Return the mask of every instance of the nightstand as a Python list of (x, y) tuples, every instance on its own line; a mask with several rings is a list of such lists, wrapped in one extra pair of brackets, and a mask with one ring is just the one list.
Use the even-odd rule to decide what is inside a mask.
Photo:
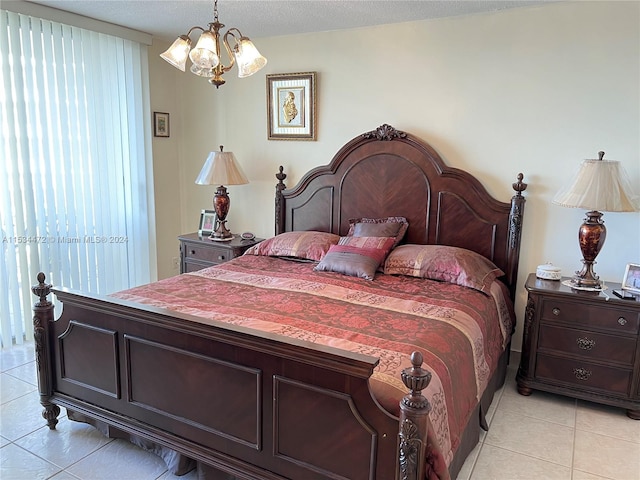
[(263, 240), (256, 238), (249, 240), (244, 240), (239, 236), (235, 236), (231, 241), (221, 242), (210, 240), (207, 236), (201, 237), (197, 232), (178, 236), (180, 243), (180, 273), (186, 273), (196, 271), (207, 267), (225, 262), (242, 255), (249, 248)]
[(614, 406), (625, 408), (629, 417), (640, 421), (640, 301), (618, 299), (611, 290), (620, 288), (621, 284), (607, 283), (608, 288), (603, 292), (589, 292), (577, 291), (563, 285), (561, 281), (542, 280), (530, 273), (525, 285), (528, 292), (521, 360), (517, 376), (518, 392), (523, 395), (530, 395), (533, 390), (541, 390)]

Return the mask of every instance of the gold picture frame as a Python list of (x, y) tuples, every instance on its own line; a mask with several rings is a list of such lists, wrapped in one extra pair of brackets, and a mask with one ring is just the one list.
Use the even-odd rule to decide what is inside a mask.
[(169, 122), (169, 113), (163, 112), (154, 112), (154, 137), (170, 137)]
[(268, 140), (316, 140), (316, 72), (303, 72), (301, 73), (277, 74), (266, 75), (267, 89)]

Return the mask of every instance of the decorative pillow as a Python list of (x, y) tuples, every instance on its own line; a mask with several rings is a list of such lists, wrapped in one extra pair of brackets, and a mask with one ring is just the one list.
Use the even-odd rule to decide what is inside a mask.
[(379, 265), (383, 263), (394, 243), (394, 238), (390, 237), (355, 237), (342, 237), (337, 245), (332, 245), (322, 261), (313, 269), (317, 271), (329, 271), (362, 278), (369, 280), (373, 280)]
[(293, 232), (286, 232), (261, 242), (248, 249), (244, 254), (249, 255), (278, 256), (300, 258), (309, 260), (320, 261), (324, 256), (332, 245), (336, 245), (341, 237), (332, 233), (313, 231), (295, 231)]
[(385, 274), (398, 274), (448, 282), (475, 289), (488, 294), (492, 281), (505, 274), (489, 260), (477, 253), (466, 249), (456, 247), (437, 245), (401, 245), (392, 251), (386, 260), (383, 270)]
[(355, 218), (349, 220), (350, 228), (347, 236), (366, 237), (394, 237), (394, 247), (398, 245), (404, 236), (408, 228), (409, 224), (405, 217), (388, 217), (384, 218)]

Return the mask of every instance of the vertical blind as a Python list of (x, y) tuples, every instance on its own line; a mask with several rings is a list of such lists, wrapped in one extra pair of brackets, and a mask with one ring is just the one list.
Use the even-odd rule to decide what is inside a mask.
[(29, 290), (39, 271), (45, 272), (48, 283), (93, 293), (106, 294), (156, 279), (154, 219), (151, 158), (151, 133), (147, 47), (132, 41), (0, 9), (1, 84), (0, 89), (0, 152), (4, 168), (0, 175), (0, 220), (2, 243), (0, 250), (0, 336), (3, 348), (32, 339), (31, 307), (36, 299)]

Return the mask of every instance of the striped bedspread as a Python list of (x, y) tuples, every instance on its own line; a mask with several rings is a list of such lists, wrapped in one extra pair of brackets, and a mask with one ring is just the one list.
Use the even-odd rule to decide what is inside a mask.
[(466, 287), (409, 277), (378, 274), (373, 281), (327, 272), (314, 272), (312, 263), (303, 263), (263, 256), (243, 256), (232, 261), (196, 272), (174, 277), (114, 294), (118, 298), (220, 321), (378, 357), (380, 362), (373, 375), (371, 384), (372, 392), (383, 407), (397, 416), (399, 401), (406, 392), (399, 373), (410, 365), (410, 353), (417, 350), (423, 353), (426, 367), (434, 374), (429, 387), (423, 392), (432, 403), (431, 421), (447, 464), (451, 461), (460, 441), (460, 437), (492, 374), (512, 332), (513, 312), (504, 287), (497, 281), (492, 287), (490, 296)]

